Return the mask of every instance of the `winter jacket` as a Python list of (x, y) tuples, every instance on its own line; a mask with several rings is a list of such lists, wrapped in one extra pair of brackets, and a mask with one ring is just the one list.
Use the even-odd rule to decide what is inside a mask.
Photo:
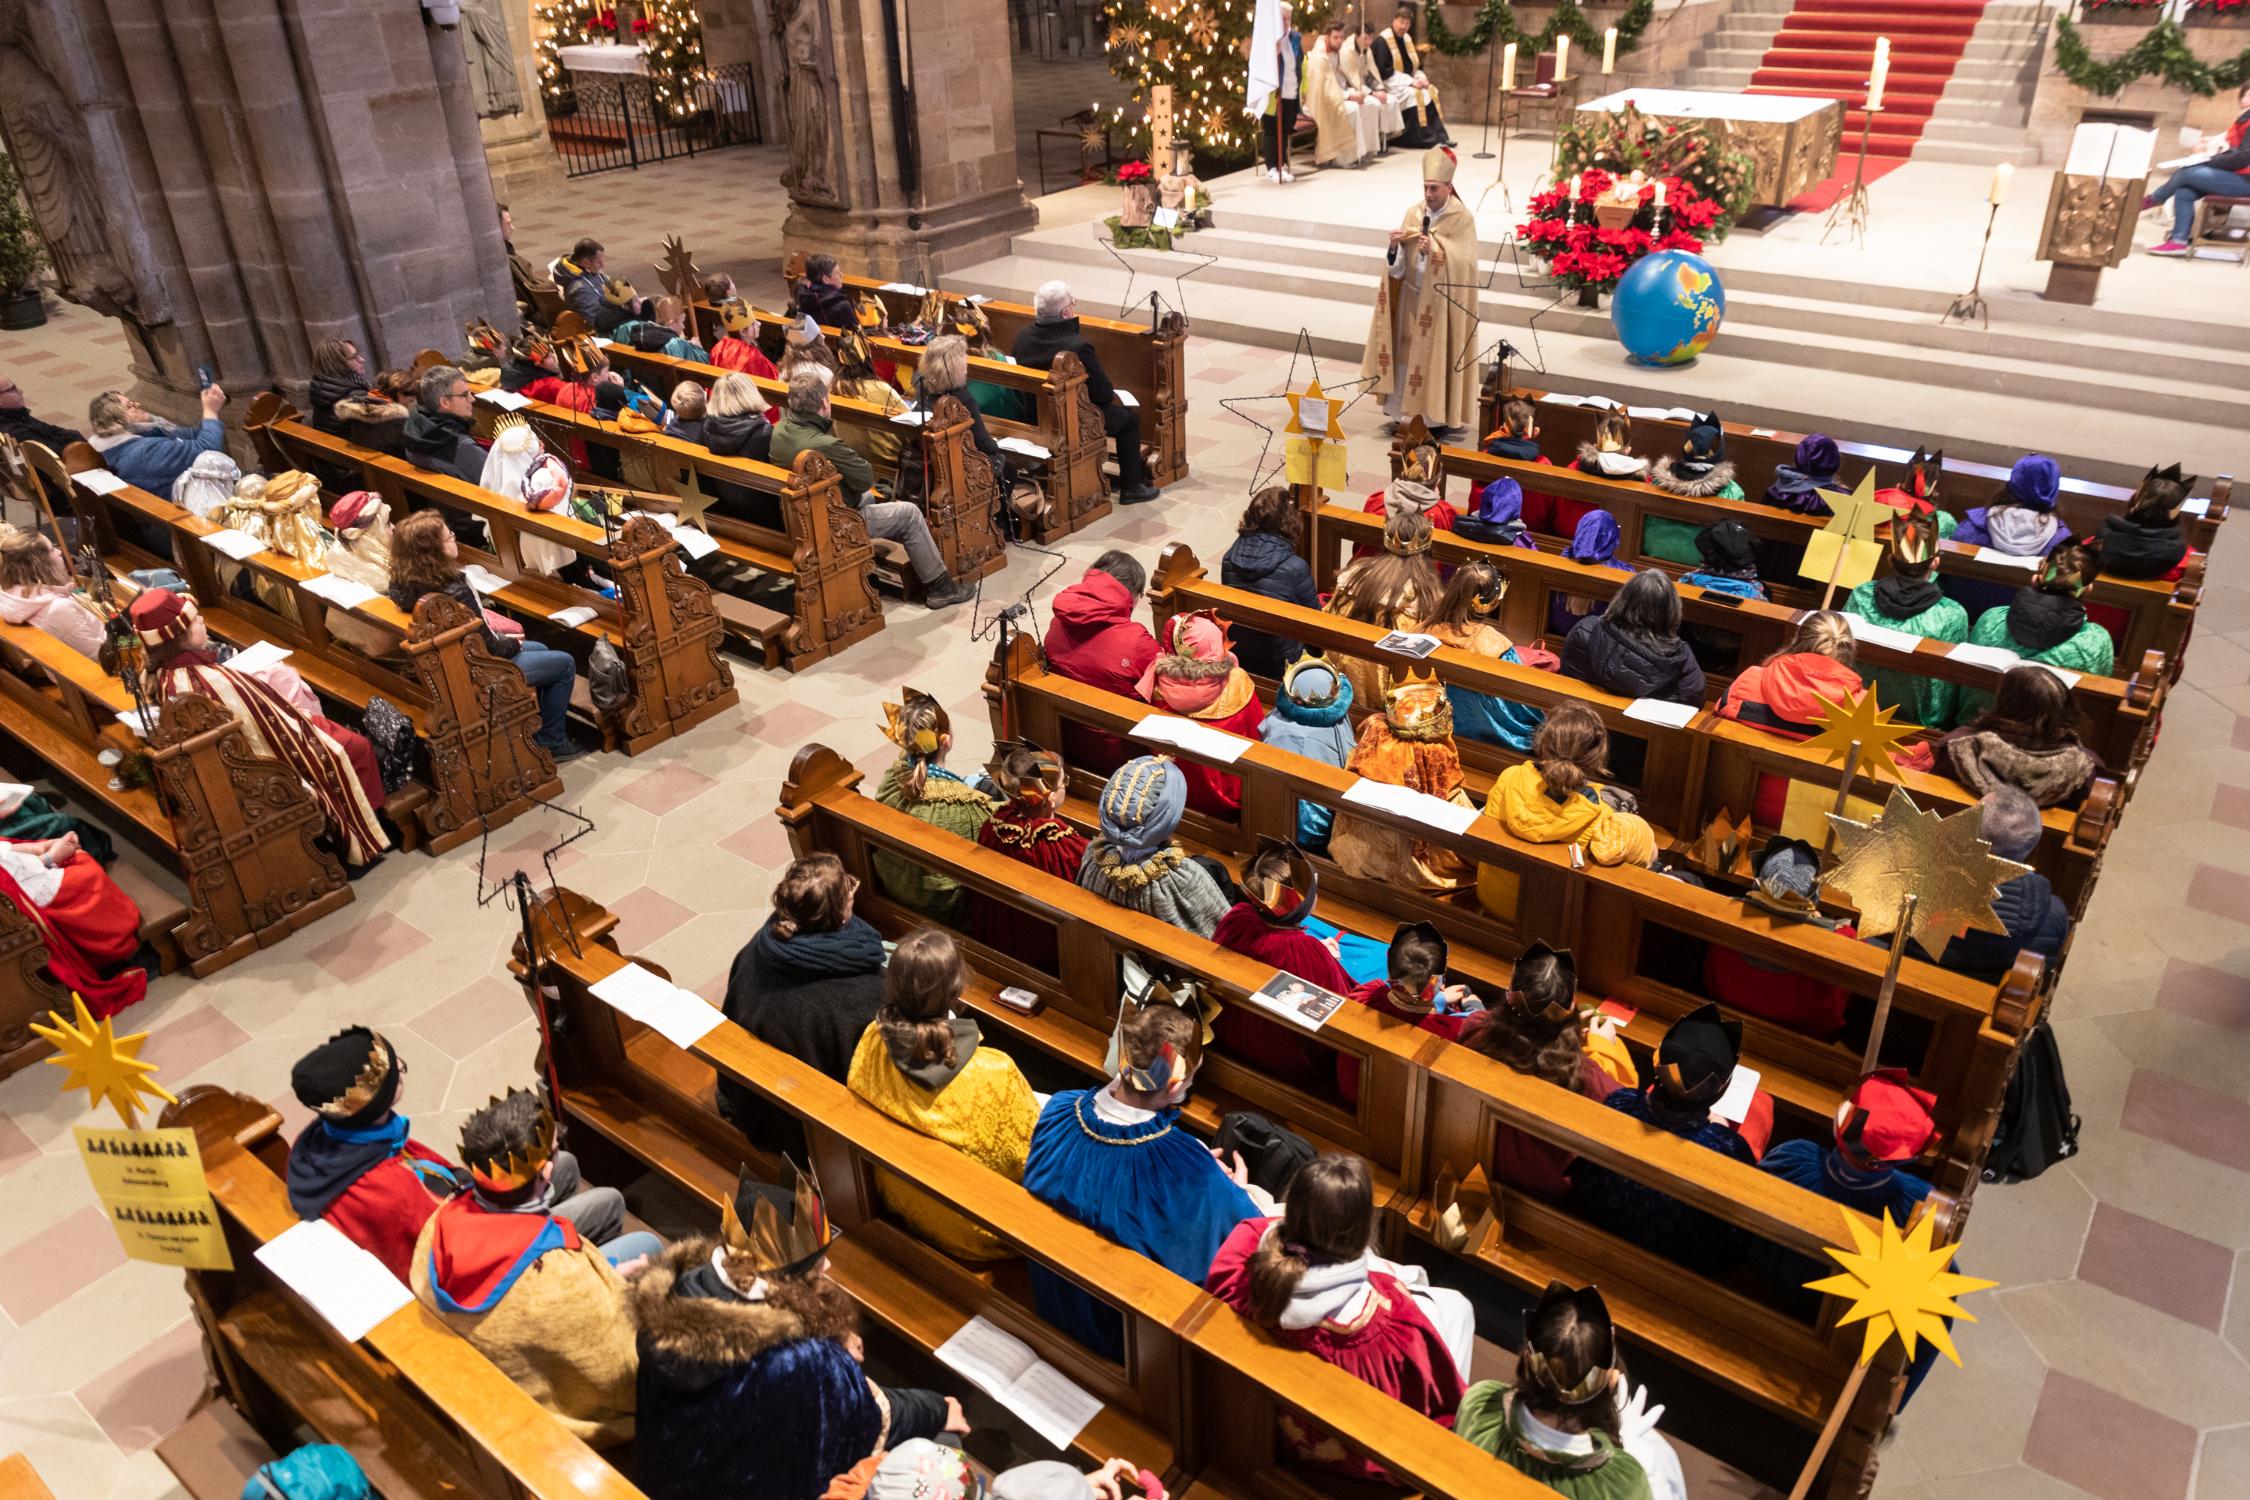
[(1948, 942), (1939, 961), (1941, 967), (1997, 983), (2013, 965), (2019, 952), (2026, 949), (2050, 959), (2060, 952), (2070, 932), (2069, 914), (2046, 876), (2033, 870), (2001, 885), (1995, 893), (1992, 908), (2007, 930), (2005, 936), (1972, 928)]
[(1705, 686), (1704, 674), (1686, 643), (1675, 636), (1665, 648), (1652, 646), (1613, 626), (1606, 615), (1588, 616), (1571, 630), (1561, 654), (1561, 672), (1621, 696), (1658, 699), (1698, 707), (1702, 705)]
[[(484, 617), (485, 605), (463, 573), (455, 573), (442, 589), (435, 591), (395, 579), (389, 585), (387, 596), (393, 605), (410, 615), (423, 597), (430, 592), (441, 592), (455, 599), (469, 609), (481, 621)], [(519, 636), (493, 630), (486, 621), (484, 635), (485, 643), (490, 654), (501, 659), (513, 659), (522, 648)]]
[(871, 462), (834, 433), (830, 416), (805, 416), (789, 412), (773, 430), (769, 446), (769, 463), (790, 469), (799, 455), (809, 451), (819, 453), (837, 468), (846, 501), (857, 508), (875, 483)]
[[(1265, 743), (1340, 769), (1344, 767), (1357, 743), (1350, 716), (1353, 699), (1349, 680), (1332, 671), (1318, 677), (1319, 668), (1310, 664), (1297, 674), (1296, 684), (1301, 692), (1317, 685), (1324, 694), (1331, 684), (1339, 691), (1334, 703), (1308, 704), (1277, 692), (1275, 703), (1260, 725), (1258, 737)], [(1334, 818), (1333, 810), (1315, 802), (1299, 801), (1296, 812), (1295, 837), (1300, 846), (1312, 853), (1326, 853)]]
[(102, 621), (69, 584), (23, 586), (0, 591), (0, 620), (10, 625), (30, 625), (91, 658), (97, 657), (106, 632)]
[(90, 440), (108, 470), (127, 483), (159, 496), (169, 496), (174, 483), (201, 453), (224, 448), (224, 427), (217, 417), (209, 417), (190, 429), (158, 421), (124, 433), (95, 437)]
[(1805, 739), (1817, 732), (1818, 698), (1838, 703), (1858, 697), (1864, 687), (1857, 671), (1818, 653), (1799, 652), (1745, 668), (1734, 680), (1719, 711), (1722, 716), (1793, 739)]
[[(763, 415), (750, 413), (733, 415), (708, 414), (702, 419), (698, 441), (714, 454), (769, 463), (773, 428)], [(778, 531), (785, 526), (779, 496), (722, 480), (714, 482), (715, 508), (721, 515)]]
[[(1963, 606), (1941, 593), (1925, 608), (1904, 618), (1885, 613), (1879, 592), (1882, 580), (1871, 580), (1855, 587), (1842, 607), (1844, 613), (1881, 627), (1947, 643), (1960, 643), (1968, 638), (1968, 619)], [(1960, 685), (1913, 673), (1887, 669), (1870, 669), (1865, 675), (1877, 694), (1879, 704), (1898, 709), (1900, 718), (1942, 730), (1958, 720)]]
[(419, 469), (444, 474), (472, 485), (479, 484), (486, 456), (485, 448), (472, 436), (469, 423), (450, 414), (416, 409), (406, 420), (402, 441), (407, 460)]
[(2103, 766), (2094, 754), (2076, 741), (2036, 750), (2011, 743), (1991, 730), (1971, 730), (1965, 726), (1939, 741), (1942, 754), (1936, 769), (1949, 772), (1980, 797), (2000, 786), (2012, 786), (2026, 793), (2042, 808), (2077, 805)]
[(618, 327), (611, 335), (615, 340), (641, 352), (662, 354), (670, 358), (698, 363), (708, 363), (708, 353), (703, 345), (663, 324), (645, 320), (629, 320)]
[[(758, 1039), (814, 1067), (839, 1083), (846, 1081), (858, 1040), (883, 1005), (885, 952), (879, 933), (856, 915), (832, 932), (779, 936), (770, 917), (734, 958), (722, 1007), (726, 1016)], [(802, 1140), (795, 1116), (766, 1103), (755, 1091), (722, 1075), (717, 1083), (721, 1112), (769, 1150)]]
[(603, 272), (582, 271), (573, 276), (564, 270), (561, 261), (555, 266), (557, 283), (569, 308), (581, 317), (598, 333), (608, 335), (632, 316), (631, 312), (610, 302), (606, 296), (607, 278)]
[[(2084, 675), (2110, 676), (2115, 667), (2115, 644), (2107, 630), (2089, 618), (2078, 600), (2028, 587), (2020, 588), (2011, 604), (1986, 611), (1977, 620), (1968, 637), (1975, 644), (2002, 647), (2029, 662), (2045, 664)], [(1961, 712), (1964, 722), (1990, 706), (1993, 696), (1981, 690), (1963, 690)]]
[[(1321, 602), (1308, 564), (1280, 535), (1262, 531), (1239, 535), (1222, 559), (1221, 582), (1228, 587), (1239, 588), (1287, 603), (1318, 609)], [(1230, 637), (1238, 665), (1255, 676), (1278, 678), (1284, 668), (1304, 652), (1299, 642), (1236, 626)]]
[(370, 394), (364, 381), (358, 378), (315, 375), (308, 384), (309, 420), (316, 429), (336, 436), (348, 436), (349, 430), (344, 419), (337, 409), (341, 403), (368, 398)]
[(918, 368), (914, 380), (914, 408), (934, 414), (937, 401), (948, 394), (962, 403), (970, 416), (972, 427), (972, 441), (977, 449), (995, 469), (996, 475), (1004, 475), (1004, 457), (987, 427), (983, 410), (975, 393), (974, 383), (948, 392), (930, 394)]
[(2101, 545), (2101, 567), (2104, 574), (2129, 579), (2150, 579), (2171, 577), (2182, 564), (2189, 550), (2179, 522), (2148, 524), (2119, 515), (2104, 516), (2097, 535)]
[(820, 326), (841, 330), (858, 328), (857, 317), (850, 294), (842, 287), (810, 279), (797, 284), (793, 303), (800, 314), (809, 314)]
[[(1527, 753), (1533, 737), (1546, 718), (1544, 712), (1530, 706), (1449, 683), (1445, 691), (1453, 716), (1455, 737), (1502, 745)], [(1463, 628), (1434, 623), (1426, 630), (1448, 647), (1470, 651), (1507, 663), (1523, 665), (1521, 656), (1503, 632), (1481, 621)]]
[[(912, 1065), (878, 1022), (868, 1025), (856, 1048), (847, 1079), (853, 1093), (887, 1116), (1010, 1179), (1020, 1182), (1040, 1104), (1014, 1061), (1004, 1053), (982, 1046), (978, 1026), (969, 1018), (954, 1019), (954, 1060)], [(916, 1237), (957, 1258), (984, 1263), (1011, 1257), (1013, 1250), (994, 1234), (889, 1172), (877, 1173), (885, 1204)]]
[(1012, 350), (1016, 362), (1030, 368), (1049, 371), (1056, 356), (1066, 351), (1076, 355), (1086, 370), (1088, 396), (1097, 407), (1106, 408), (1116, 404), (1117, 394), (1091, 341), (1083, 335), (1078, 317), (1058, 319), (1039, 318), (1018, 331)]
[[(1600, 800), (1591, 789), (1558, 797), (1550, 792), (1536, 765), (1527, 761), (1508, 766), (1495, 780), (1483, 812), (1511, 835), (1531, 843), (1579, 845), (1593, 863), (1607, 866), (1652, 864), (1657, 854), (1653, 827), (1637, 814), (1619, 812)], [(1479, 865), (1477, 886), (1480, 903), (1495, 917), (1510, 921), (1515, 917), (1519, 880), (1514, 871), (1501, 866)]]
[[(992, 799), (943, 767), (927, 766), (922, 793), (918, 798), (909, 790), (905, 776), (910, 760), (902, 754), (887, 770), (877, 790), (878, 801), (945, 832), (974, 843), (994, 807)], [(949, 926), (959, 926), (966, 914), (968, 893), (957, 880), (936, 873), (922, 863), (879, 849), (870, 852), (870, 864), (877, 888), (893, 899)]]
[(59, 456), (70, 443), (86, 441), (84, 435), (76, 430), (46, 422), (33, 416), (26, 407), (0, 407), (0, 433), (21, 442), (37, 442), (47, 447)]
[[(1079, 582), (1060, 591), (1053, 601), (1051, 622), (1044, 641), (1044, 653), (1051, 668), (1066, 678), (1129, 698), (1137, 696), (1137, 685), (1160, 653), (1155, 636), (1133, 616), (1139, 602), (1113, 576), (1090, 568)], [(1063, 749), (1067, 763), (1105, 777), (1131, 756), (1123, 741), (1105, 732), (1066, 722)]]

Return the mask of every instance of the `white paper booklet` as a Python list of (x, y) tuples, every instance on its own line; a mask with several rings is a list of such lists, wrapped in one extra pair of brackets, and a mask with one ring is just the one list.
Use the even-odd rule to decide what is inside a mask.
[(238, 652), (225, 665), (237, 671), (252, 672), (280, 663), (292, 654), (291, 650), (280, 646), (270, 641), (261, 640)]
[(1753, 1102), (1761, 1076), (1759, 1072), (1737, 1064), (1726, 1091), (1712, 1107), (1711, 1114), (1738, 1126), (1747, 1116)]
[(1240, 759), (1250, 746), (1250, 741), (1187, 718), (1170, 715), (1150, 714), (1136, 724), (1132, 732), (1135, 738), (1194, 752), (1229, 765)]
[(1675, 728), (1684, 728), (1693, 721), (1699, 711), (1697, 706), (1656, 699), (1637, 698), (1624, 711), (1625, 717)]
[(1013, 1412), (1056, 1448), (1067, 1448), (1102, 1409), (1102, 1402), (1038, 1357), (1031, 1347), (981, 1316), (973, 1317), (934, 1351), (937, 1357)]
[(413, 1302), (412, 1291), (371, 1254), (349, 1240), (328, 1221), (319, 1218), (297, 1224), (256, 1250), (256, 1258), (309, 1304), (349, 1342), (357, 1342), (390, 1315)]
[(1911, 633), (1877, 625), (1856, 616), (1845, 615), (1851, 633), (1857, 641), (1904, 652), (1915, 651), (1922, 638)]
[(655, 1030), (684, 1050), (714, 1030), (724, 1017), (722, 1011), (637, 964), (630, 963), (589, 987), (589, 992), (622, 1013)]
[(1362, 777), (1353, 783), (1341, 800), (1347, 803), (1385, 810), (1452, 834), (1464, 833), (1473, 825), (1479, 815), (1476, 809), (1402, 787)]
[(236, 528), (227, 528), (204, 534), (200, 539), (207, 545), (237, 562), (266, 550), (266, 543)]

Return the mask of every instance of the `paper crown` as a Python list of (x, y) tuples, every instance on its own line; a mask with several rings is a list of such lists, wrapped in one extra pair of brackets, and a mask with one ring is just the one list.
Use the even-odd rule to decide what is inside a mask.
[(756, 1180), (745, 1165), (739, 1169), (736, 1193), (722, 1207), (720, 1237), (731, 1259), (755, 1276), (796, 1276), (813, 1268), (837, 1235), (825, 1211), (824, 1195), (811, 1168), (802, 1169), (784, 1155), (784, 1184), (778, 1187)]
[(786, 342), (794, 347), (807, 348), (820, 342), (822, 338), (821, 329), (810, 314), (802, 314), (796, 323), (790, 326), (785, 335)]
[(380, 1033), (364, 1028), (351, 1028), (330, 1038), (331, 1045), (343, 1041), (358, 1031), (364, 1031), (367, 1042), (366, 1056), (358, 1071), (347, 1086), (333, 1097), (310, 1105), (318, 1115), (334, 1120), (347, 1121), (367, 1111), (386, 1091), (391, 1084), (397, 1067), (396, 1051)]
[(504, 412), (492, 422), (493, 448), (516, 455), (527, 452), (539, 446), (537, 435), (517, 411)]
[(2199, 480), (2198, 476), (2185, 476), (2181, 464), (2176, 461), (2162, 469), (2153, 465), (2137, 486), (2127, 506), (2127, 513), (2143, 509), (2152, 489), (2161, 482), (2169, 493), (2163, 508), (2167, 517), (2176, 517)]
[(1942, 478), (1944, 456), (1942, 448), (1933, 453), (1918, 446), (1910, 461), (1906, 487), (1908, 494), (1916, 500), (1935, 501)]
[(2033, 585), (2042, 592), (2082, 596), (2098, 578), (2101, 570), (2102, 547), (2097, 537), (2090, 535), (2076, 536), (2046, 555), (2040, 562)]
[(1939, 526), (1933, 510), (1917, 510), (1901, 514), (1892, 520), (1889, 541), (1889, 549), (1894, 562), (1917, 568), (1926, 563), (1934, 556), (1939, 538)]
[(1425, 668), (1411, 670), (1390, 685), (1385, 692), (1385, 716), (1394, 734), (1407, 738), (1437, 738), (1451, 734), (1451, 712), (1444, 685)]
[(553, 347), (549, 338), (537, 330), (527, 328), (516, 338), (511, 347), (513, 355), (524, 364), (544, 365), (553, 354)]
[(590, 335), (556, 339), (552, 346), (559, 370), (574, 377), (584, 378), (598, 366), (602, 358), (599, 348)]
[(1292, 840), (1279, 839), (1263, 835), (1245, 870), (1277, 858), (1283, 862), (1287, 874), (1263, 896), (1245, 884), (1244, 896), (1270, 925), (1298, 927), (1311, 915), (1317, 899), (1318, 872), (1302, 849)]
[(959, 304), (953, 322), (954, 330), (965, 338), (975, 341), (988, 341), (991, 336), (989, 317), (978, 303), (964, 301)]
[(605, 278), (603, 289), (603, 297), (611, 306), (622, 307), (627, 306), (638, 299), (638, 295), (631, 283), (621, 278)]
[(861, 330), (877, 330), (887, 326), (887, 312), (881, 300), (872, 292), (862, 291), (855, 296), (853, 305), (855, 321)]
[[(462, 1163), (478, 1186), (495, 1193), (511, 1193), (531, 1183), (553, 1157), (557, 1138), (556, 1122), (545, 1101), (541, 1098), (529, 1140), (513, 1143), (497, 1154), (475, 1155), (468, 1149), (466, 1131), (462, 1143)], [(531, 1091), (512, 1089), (504, 1096), (490, 1097), (487, 1110)]]
[(469, 319), (465, 325), (465, 335), (469, 347), (491, 357), (497, 358), (506, 347), (507, 342), (504, 336), (493, 326), (481, 319)]
[(1657, 1073), (1674, 1096), (1703, 1106), (1716, 1102), (1726, 1089), (1739, 1056), (1742, 1022), (1723, 1019), (1719, 1006), (1709, 1002), (1675, 1022), (1659, 1043), (1656, 1056)]
[(849, 370), (854, 369), (873, 372), (873, 355), (862, 332), (856, 328), (848, 328), (840, 331), (832, 347), (837, 356), (839, 365)]
[(1429, 976), (1418, 995), (1411, 997), (1417, 1008), (1427, 1009), (1427, 1003), (1443, 982), (1450, 955), (1449, 943), (1435, 925), (1426, 919), (1410, 923), (1402, 923), (1396, 928), (1388, 946), (1386, 970), (1395, 992), (1402, 977), (1402, 949), (1409, 939), (1419, 939), (1436, 946), (1437, 954)]
[[(1283, 670), (1280, 686), (1282, 696), (1305, 707), (1325, 708), (1334, 705), (1347, 689), (1347, 682), (1343, 675), (1317, 651), (1309, 649)], [(1331, 686), (1325, 696), (1317, 698), (1303, 697), (1296, 689), (1296, 680), (1303, 672), (1317, 670), (1329, 674)]]
[(1416, 445), (1402, 456), (1397, 478), (1425, 485), (1435, 485), (1441, 454), (1440, 446), (1432, 441)]
[(755, 321), (754, 312), (743, 298), (737, 297), (720, 302), (717, 307), (717, 314), (723, 328), (730, 333), (739, 334), (751, 328)]
[[(1567, 1022), (1575, 1012), (1576, 981), (1574, 956), (1571, 950), (1554, 948), (1542, 941), (1531, 944), (1517, 960), (1503, 1003), (1506, 1009), (1522, 1020), (1553, 1026)], [(1555, 986), (1559, 994), (1542, 998), (1533, 996), (1514, 982), (1514, 977), (1541, 956), (1552, 959), (1555, 965)]]
[(1597, 1328), (1596, 1357), (1582, 1378), (1565, 1388), (1547, 1357), (1527, 1344), (1521, 1360), (1529, 1380), (1567, 1405), (1577, 1405), (1593, 1400), (1608, 1390), (1618, 1360), (1614, 1326), (1599, 1288), (1592, 1286), (1575, 1289), (1558, 1280), (1550, 1282), (1535, 1306), (1527, 1323), (1540, 1323), (1548, 1311), (1559, 1304), (1570, 1304), (1579, 1322)]
[(1155, 1056), (1146, 1067), (1136, 1066), (1128, 1059), (1121, 1056), (1119, 1078), (1128, 1088), (1143, 1095), (1161, 1095), (1187, 1080), (1190, 1069), (1190, 1059), (1186, 1052), (1167, 1041), (1161, 1044)]
[[(1061, 757), (1026, 738), (995, 742), (987, 768), (993, 782), (1011, 797), (1048, 797), (1063, 786), (1067, 778), (1067, 770)], [(1017, 770), (1010, 772), (1010, 761), (1016, 762)]]
[[(885, 717), (883, 732), (888, 739), (910, 754), (927, 757), (936, 754), (944, 737), (950, 734), (949, 715), (933, 696), (910, 687), (902, 687), (902, 703), (882, 705)], [(909, 712), (928, 704), (929, 723), (910, 731), (905, 722)]]

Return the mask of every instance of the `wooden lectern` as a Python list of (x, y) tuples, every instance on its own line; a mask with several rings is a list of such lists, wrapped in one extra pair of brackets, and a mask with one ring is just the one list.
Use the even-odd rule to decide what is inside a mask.
[(2044, 296), (2050, 300), (2090, 306), (2095, 300), (2102, 270), (2122, 264), (2130, 253), (2156, 143), (2153, 116), (2134, 112), (2087, 112), (2073, 133), (2068, 160), (2053, 179), (2037, 256), (2053, 263)]

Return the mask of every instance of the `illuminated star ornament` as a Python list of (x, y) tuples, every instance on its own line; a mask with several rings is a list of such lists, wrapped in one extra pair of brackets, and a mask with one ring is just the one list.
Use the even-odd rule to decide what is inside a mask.
[(1927, 1339), (1959, 1367), (1962, 1362), (1943, 1320), (1949, 1317), (1978, 1321), (1954, 1299), (1996, 1286), (1997, 1282), (1967, 1276), (1949, 1270), (1956, 1246), (1931, 1246), (1936, 1216), (1924, 1212), (1904, 1234), (1886, 1213), (1879, 1235), (1847, 1211), (1844, 1219), (1857, 1248), (1854, 1252), (1824, 1246), (1825, 1252), (1843, 1267), (1843, 1273), (1804, 1284), (1807, 1290), (1851, 1299), (1852, 1306), (1838, 1318), (1838, 1325), (1864, 1320), (1866, 1326), (1859, 1363), (1866, 1366), (1895, 1332), (1911, 1360), (1921, 1339)]
[(1893, 786), (1887, 806), (1871, 826), (1833, 813), (1827, 815), (1841, 842), (1840, 860), (1823, 882), (1830, 889), (1846, 892), (1861, 916), (1856, 930), (1863, 939), (1895, 934), (1907, 897), (1915, 898), (1906, 936), (1933, 955), (1968, 928), (2004, 935), (2007, 930), (1991, 905), (1997, 886), (2029, 872), (2029, 866), (1994, 856), (1979, 830), (1979, 808), (1973, 804), (1946, 818), (1918, 808), (1902, 788)]
[(1886, 772), (1893, 781), (1903, 780), (1892, 751), (1921, 727), (1912, 723), (1892, 723), (1896, 707), (1878, 707), (1876, 691), (1871, 687), (1856, 700), (1848, 703), (1833, 702), (1815, 693), (1818, 709), (1814, 717), (1822, 732), (1807, 742), (1807, 747), (1821, 751), (1830, 765), (1846, 762), (1856, 741), (1860, 752), (1858, 767), (1871, 776)]
[(66, 1069), (63, 1090), (85, 1089), (90, 1107), (97, 1108), (104, 1099), (114, 1105), (127, 1128), (139, 1129), (137, 1112), (142, 1095), (176, 1104), (176, 1096), (154, 1081), (155, 1064), (140, 1060), (137, 1054), (148, 1033), (137, 1033), (121, 1038), (114, 1036), (111, 1018), (94, 1018), (82, 997), (73, 991), (75, 1022), (63, 1020), (50, 1011), (51, 1024), (32, 1021), (29, 1029), (55, 1047), (58, 1054), (43, 1061)]

